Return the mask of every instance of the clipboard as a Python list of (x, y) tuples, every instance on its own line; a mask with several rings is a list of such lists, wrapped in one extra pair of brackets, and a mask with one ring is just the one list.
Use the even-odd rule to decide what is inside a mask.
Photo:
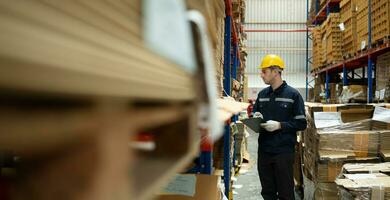
[(249, 118), (241, 120), (243, 123), (253, 131), (257, 133), (259, 133), (261, 129), (260, 123), (265, 123), (265, 120), (264, 119), (260, 117), (255, 118), (251, 117), (253, 118)]

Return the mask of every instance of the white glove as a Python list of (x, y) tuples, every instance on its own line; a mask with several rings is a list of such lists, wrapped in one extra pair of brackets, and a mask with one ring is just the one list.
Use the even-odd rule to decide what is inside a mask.
[(253, 118), (263, 118), (263, 115), (259, 112), (255, 112), (253, 116)]
[(261, 123), (260, 126), (267, 130), (269, 132), (273, 132), (277, 130), (281, 129), (281, 125), (280, 122), (278, 122), (273, 120), (269, 120), (265, 123)]

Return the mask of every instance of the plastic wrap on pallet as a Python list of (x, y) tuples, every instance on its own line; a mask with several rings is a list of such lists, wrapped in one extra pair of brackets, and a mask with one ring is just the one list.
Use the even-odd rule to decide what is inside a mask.
[(390, 73), (390, 52), (381, 55), (377, 57), (376, 66), (376, 94), (375, 96), (377, 100), (383, 100), (387, 102), (390, 101)]
[(310, 174), (313, 179), (319, 182), (333, 182), (340, 171), (343, 164), (350, 162), (380, 162), (378, 155), (380, 152), (380, 146), (383, 141), (380, 140), (381, 137), (390, 135), (390, 131), (386, 130), (371, 130), (382, 123), (376, 122), (370, 119), (358, 121), (320, 129), (308, 128), (309, 129), (307, 133), (304, 137), (305, 141), (305, 147), (304, 159), (306, 174)]
[(339, 97), (339, 102), (342, 103), (347, 103), (354, 100), (362, 101), (366, 101), (367, 99), (367, 86), (365, 85), (350, 85), (348, 86), (343, 86), (343, 89)]
[[(336, 126), (324, 128), (320, 130), (317, 130), (316, 135), (318, 142), (318, 150), (321, 158), (336, 158), (343, 155), (343, 154), (348, 157), (366, 157), (373, 156), (377, 155), (380, 149), (380, 143), (386, 142), (387, 138), (390, 133), (390, 130), (387, 130), (388, 124), (383, 122), (376, 121), (371, 119), (366, 119), (368, 120), (363, 120), (354, 122), (346, 123)], [(329, 152), (333, 157), (328, 155)], [(337, 151), (339, 155), (335, 154)]]
[(343, 166), (342, 172), (336, 180), (335, 182), (339, 187), (339, 193), (342, 200), (352, 200), (356, 199), (369, 200), (375, 200), (390, 199), (390, 176), (388, 176), (390, 169), (390, 164), (388, 161), (387, 163), (371, 164), (373, 163), (353, 164), (347, 164)]
[[(340, 171), (343, 164), (348, 163), (376, 162), (380, 162), (379, 154), (386, 159), (390, 152), (385, 145), (390, 144), (390, 132), (388, 123), (372, 120), (372, 107), (363, 105), (357, 106), (353, 109), (351, 105), (317, 105), (313, 104), (306, 110), (307, 114), (308, 126), (304, 133), (304, 139), (305, 147), (303, 156), (304, 164), (304, 172), (306, 176), (317, 182), (333, 182)], [(352, 115), (362, 114), (359, 118), (365, 118), (367, 119), (345, 123), (340, 122), (341, 111), (347, 111)], [(323, 123), (333, 124), (333, 126), (318, 128), (319, 124), (314, 121), (319, 120), (313, 114), (325, 114)]]
[(334, 183), (316, 183), (305, 176), (304, 177), (303, 176), (305, 188), (304, 186), (304, 200), (338, 200), (338, 196), (337, 185)]

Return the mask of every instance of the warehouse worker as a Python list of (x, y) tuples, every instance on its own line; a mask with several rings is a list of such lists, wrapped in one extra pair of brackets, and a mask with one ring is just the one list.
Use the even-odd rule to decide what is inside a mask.
[(297, 140), (296, 132), (305, 129), (307, 125), (305, 115), (303, 99), (297, 90), (289, 86), (286, 82), (282, 80), (281, 75), (285, 67), (283, 60), (278, 55), (266, 55), (259, 67), (261, 70), (261, 77), (265, 83), (270, 86), (260, 91), (255, 103), (253, 112), (260, 112), (266, 122), (261, 124), (262, 129), (259, 136), (258, 163), (258, 170), (262, 189), (261, 194), (265, 200), (274, 200), (278, 199), (285, 200), (290, 200), (294, 199), (294, 186), (293, 169), (295, 146)]

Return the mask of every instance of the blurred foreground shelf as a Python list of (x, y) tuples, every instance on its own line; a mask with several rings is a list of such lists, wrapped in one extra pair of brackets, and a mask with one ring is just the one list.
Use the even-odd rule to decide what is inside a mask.
[[(66, 199), (92, 199), (96, 200), (117, 199), (151, 199), (174, 174), (182, 170), (198, 152), (200, 142), (196, 129), (197, 115), (195, 101), (196, 96), (193, 76), (177, 65), (153, 53), (144, 46), (142, 36), (141, 0), (114, 1), (42, 1), (5, 1), (0, 3), (1, 44), (0, 51), (0, 151), (12, 152), (15, 159), (15, 173), (6, 176), (1, 170), (0, 183), (4, 183), (6, 199), (52, 199), (60, 196)], [(147, 133), (153, 136), (154, 149), (144, 150), (131, 147), (135, 137), (141, 133)]]
[(96, 1), (98, 2), (80, 1), (64, 2), (56, 1), (0, 2), (0, 18), (2, 30), (0, 53), (0, 84), (2, 88), (84, 95), (111, 96), (127, 98), (139, 98), (177, 100), (190, 100), (194, 98), (194, 94), (191, 76), (180, 67), (154, 54), (143, 46), (141, 35), (142, 28), (139, 2), (134, 0), (122, 2), (124, 11), (109, 1)]

